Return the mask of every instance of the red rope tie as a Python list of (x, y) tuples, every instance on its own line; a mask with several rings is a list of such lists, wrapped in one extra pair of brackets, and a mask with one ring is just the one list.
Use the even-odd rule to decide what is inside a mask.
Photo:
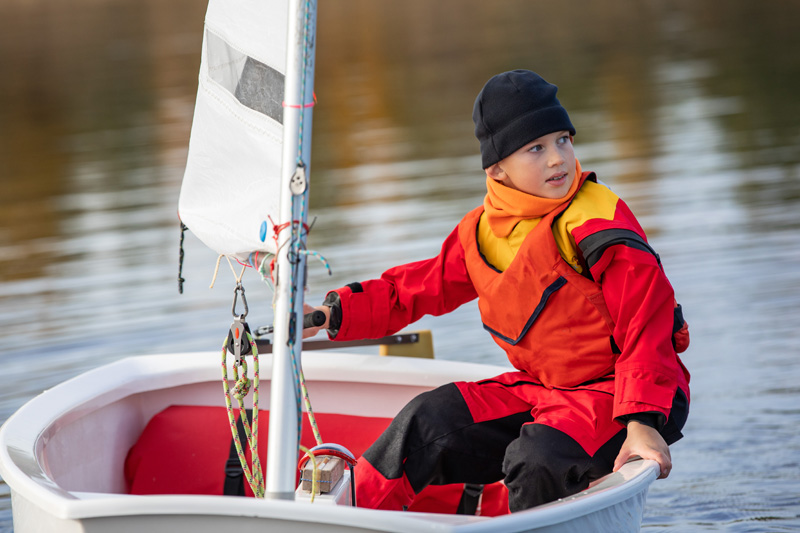
[(285, 108), (299, 109), (304, 108), (310, 108), (315, 106), (317, 102), (317, 98), (315, 92), (313, 92), (313, 102), (305, 104), (306, 105), (295, 105), (287, 104), (284, 100), (281, 105)]
[[(311, 449), (315, 456), (315, 457), (328, 456), (336, 457), (342, 460), (352, 468), (357, 464), (357, 461), (353, 459), (353, 456), (345, 453), (337, 449), (323, 446), (321, 447), (315, 447)], [(300, 460), (298, 464), (298, 470), (302, 470), (311, 458), (307, 453)]]
[[(278, 240), (280, 233), (294, 223), (295, 224), (299, 223), (299, 220), (295, 220), (291, 222), (286, 222), (277, 226), (269, 215), (268, 218), (273, 227), (273, 239), (275, 243), (276, 251), (279, 247)], [(269, 267), (270, 277), (274, 280), (274, 275), (277, 255), (270, 260)], [(310, 231), (310, 227), (305, 223), (303, 223), (303, 228), (308, 235)]]
[[(273, 230), (274, 234), (273, 238), (275, 242), (277, 249), (278, 241), (278, 237), (281, 232), (288, 227), (293, 224), (298, 224), (301, 222), (298, 220), (294, 220), (291, 222), (286, 222), (282, 224), (277, 225), (272, 221), (271, 217), (268, 217), (273, 226)], [(302, 226), (307, 235), (310, 231), (310, 228), (307, 223), (303, 223)]]

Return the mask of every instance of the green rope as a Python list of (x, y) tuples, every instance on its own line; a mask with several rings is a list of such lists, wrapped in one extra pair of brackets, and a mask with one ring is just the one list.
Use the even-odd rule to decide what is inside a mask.
[(313, 451), (309, 449), (304, 446), (300, 445), (299, 449), (309, 456), (312, 463), (312, 479), (311, 490), (310, 503), (314, 503), (315, 497), (318, 491), (318, 481), (319, 477), (318, 466), (316, 461), (316, 457)]
[[(252, 381), (253, 395), (253, 408), (252, 431), (248, 420), (244, 404), (244, 399), (249, 392), (252, 383), (247, 376), (247, 364), (245, 359), (241, 358), (242, 374), (240, 378), (237, 364), (233, 366), (234, 389), (230, 389), (228, 381), (227, 362), (227, 349), (230, 332), (223, 343), (222, 352), (222, 380), (227, 414), (237, 454), (246, 480), (257, 498), (264, 498), (265, 492), (265, 486), (261, 462), (258, 453), (258, 412), (259, 360), (257, 346), (251, 335), (247, 332), (247, 338), (250, 343), (253, 354), (254, 377)], [(231, 399), (231, 394), (236, 398), (243, 424), (245, 434), (251, 453), (252, 470), (249, 468), (236, 425)]]
[(323, 443), (321, 436), (311, 404), (309, 395), (306, 387), (305, 380), (302, 368), (299, 368), (299, 380), (307, 413), (307, 417), (311, 426), (314, 437), (317, 445), (322, 445)]

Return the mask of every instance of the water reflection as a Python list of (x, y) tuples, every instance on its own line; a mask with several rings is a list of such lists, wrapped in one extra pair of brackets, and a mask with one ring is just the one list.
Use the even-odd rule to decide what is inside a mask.
[[(327, 0), (320, 4), (314, 137), (312, 213), (319, 218), (310, 242), (334, 265), (332, 278), (312, 264), (310, 298), (319, 300), (328, 288), (374, 275), (391, 265), (432, 255), (462, 214), (482, 200), (483, 184), (470, 117), (473, 98), (488, 76), (510, 68), (534, 68), (561, 86), (559, 94), (578, 129), (576, 151), (585, 167), (594, 169), (629, 202), (658, 248), (692, 325), (693, 344), (686, 360), (693, 374), (693, 407), (685, 440), (674, 447), (675, 473), (651, 489), (645, 530), (776, 530), (798, 526), (796, 453), (800, 445), (798, 401), (800, 292), (800, 102), (793, 93), (800, 79), (800, 3), (794, 2), (701, 1), (571, 2), (449, 0), (393, 2)], [(0, 421), (34, 394), (81, 371), (126, 354), (216, 349), (230, 321), (231, 287), (224, 281), (208, 291), (215, 257), (190, 235), (186, 240), (186, 294), (177, 296), (177, 200), (195, 97), (204, 6), (194, 1), (10, 2), (0, 3), (0, 256), (0, 319), (4, 352), (0, 359), (8, 385), (0, 391)], [(447, 317), (422, 321), (432, 329), (440, 357), (500, 363), (502, 356), (483, 332), (471, 305)], [(270, 321), (270, 292), (258, 285), (247, 289), (256, 325)], [(0, 529), (11, 520), (6, 486), (0, 485)]]

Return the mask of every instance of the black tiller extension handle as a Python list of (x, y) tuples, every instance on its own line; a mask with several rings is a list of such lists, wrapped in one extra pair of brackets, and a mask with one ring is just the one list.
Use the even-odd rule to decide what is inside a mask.
[(324, 325), (326, 317), (324, 312), (316, 310), (312, 312), (304, 315), (303, 320), (303, 329), (317, 327)]

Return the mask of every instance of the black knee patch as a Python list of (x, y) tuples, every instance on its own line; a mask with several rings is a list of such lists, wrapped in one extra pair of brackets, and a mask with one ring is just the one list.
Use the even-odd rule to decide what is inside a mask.
[(421, 394), (410, 401), (398, 414), (384, 432), (363, 455), (386, 479), (396, 479), (403, 474), (405, 458), (436, 440), (454, 426), (459, 427), (472, 423), (472, 417), (457, 387), (451, 383)]
[(387, 429), (363, 455), (386, 479), (396, 479), (405, 474), (412, 487), (417, 493), (429, 484), (465, 483), (486, 484), (503, 479), (502, 462), (508, 443), (518, 436), (520, 426), (533, 420), (528, 410), (503, 417), (476, 423), (456, 384), (449, 384), (417, 396), (403, 408)]
[[(512, 512), (522, 510), (574, 494), (586, 489), (591, 481), (611, 472), (616, 454), (600, 453), (590, 456), (579, 443), (562, 431), (542, 424), (528, 424), (522, 427), (519, 437), (508, 446), (503, 466), (505, 482), (509, 492), (509, 507)], [(616, 446), (617, 453), (624, 439), (624, 431), (620, 431), (606, 446), (611, 450)]]

